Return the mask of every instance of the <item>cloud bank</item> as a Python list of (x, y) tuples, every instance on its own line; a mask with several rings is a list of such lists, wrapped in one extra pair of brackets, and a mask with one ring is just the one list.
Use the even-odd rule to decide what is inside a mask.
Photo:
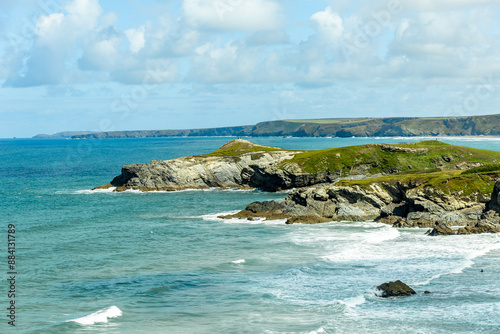
[[(143, 84), (148, 73), (155, 71), (161, 74), (154, 83), (249, 84), (269, 83), (292, 84), (308, 87), (321, 87), (345, 82), (352, 83), (360, 82), (390, 85), (399, 82), (411, 81), (425, 85), (466, 83), (491, 74), (497, 84), (500, 73), (500, 57), (499, 28), (500, 0), (405, 0), (372, 1), (368, 7), (360, 1), (339, 1), (307, 14), (307, 3), (266, 0), (193, 0), (175, 1), (169, 6), (160, 6), (153, 16), (129, 27), (125, 18), (112, 11), (105, 11), (100, 0), (73, 0), (52, 7), (34, 19), (29, 42), (20, 46), (13, 43), (3, 43), (0, 73), (6, 87), (24, 87), (45, 85), (102, 83)], [(22, 32), (13, 30), (9, 34), (14, 41)]]

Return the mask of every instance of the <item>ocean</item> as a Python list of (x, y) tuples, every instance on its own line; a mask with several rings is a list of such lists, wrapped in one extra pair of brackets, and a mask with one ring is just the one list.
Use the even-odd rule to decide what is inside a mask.
[[(120, 173), (121, 165), (211, 152), (233, 138), (182, 138), (83, 140), (0, 139), (1, 245), (1, 333), (362, 333), (500, 333), (500, 234), (428, 237), (425, 229), (398, 229), (371, 222), (337, 222), (315, 225), (285, 225), (284, 221), (246, 221), (217, 219), (217, 215), (242, 209), (250, 202), (284, 198), (287, 192), (267, 193), (258, 191), (216, 190), (145, 193), (134, 191), (119, 193), (90, 190), (107, 182)], [(379, 142), (388, 143), (413, 142), (422, 138), (277, 138), (249, 138), (259, 144), (299, 149), (317, 149)], [(406, 298), (386, 299), (378, 297), (375, 288), (378, 284), (399, 279), (413, 287), (418, 295)], [(445, 138), (440, 140), (454, 144), (500, 151), (500, 138)], [(15, 235), (15, 265), (9, 269), (8, 235)], [(12, 299), (15, 303), (15, 326), (9, 325), (10, 305)], [(11, 276), (15, 276), (14, 297), (8, 297), (12, 288)]]

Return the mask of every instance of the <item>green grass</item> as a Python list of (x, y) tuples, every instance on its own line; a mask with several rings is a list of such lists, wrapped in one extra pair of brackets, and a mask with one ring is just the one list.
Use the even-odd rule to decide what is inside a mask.
[[(500, 175), (500, 152), (476, 149), (452, 145), (433, 140), (428, 140), (416, 143), (393, 145), (382, 145), (376, 144), (353, 146), (313, 151), (300, 151), (291, 159), (282, 161), (280, 165), (284, 170), (293, 165), (294, 171), (313, 174), (328, 172), (339, 173), (341, 177), (356, 174), (362, 174), (368, 176), (379, 174), (388, 174), (384, 176), (354, 181), (340, 181), (339, 185), (358, 185), (362, 187), (369, 187), (372, 183), (392, 184), (400, 182), (420, 187), (432, 187), (449, 194), (459, 194), (463, 197), (478, 193), (487, 194), (491, 193), (495, 181)], [(241, 154), (251, 153), (252, 160), (259, 159), (264, 152), (279, 151), (285, 151), (283, 149), (258, 145), (246, 140), (235, 140), (223, 145), (220, 149), (201, 157), (233, 157), (237, 160)], [(482, 166), (462, 170), (474, 164)]]
[(458, 170), (454, 171), (446, 171), (427, 173), (405, 174), (404, 175), (398, 174), (391, 175), (354, 181), (344, 180), (339, 181), (338, 185), (345, 186), (350, 186), (357, 185), (363, 188), (367, 188), (371, 185), (378, 184), (383, 186), (399, 184), (412, 184), (416, 188), (424, 188), (429, 187), (433, 189), (441, 191), (446, 194), (454, 195), (458, 195), (462, 197), (466, 197), (477, 194), (491, 195), (495, 182), (500, 176), (500, 171), (492, 172), (474, 173), (464, 174)]
[(464, 162), (471, 164), (492, 164), (500, 161), (500, 152), (487, 151), (452, 145), (433, 140), (416, 143), (384, 146), (389, 147), (412, 149), (412, 151), (400, 151), (393, 152), (378, 145), (364, 145), (305, 152), (297, 154), (294, 158), (283, 163), (296, 163), (305, 173), (314, 173), (339, 171), (343, 175), (350, 174), (353, 169), (364, 166), (369, 174), (404, 172), (421, 171), (426, 171), (438, 169), (443, 170), (455, 170), (457, 166)]
[[(259, 152), (282, 151), (287, 151), (286, 149), (264, 146), (255, 144), (246, 140), (233, 140), (212, 153), (201, 155), (201, 157), (227, 156), (238, 156), (247, 153)], [(261, 156), (257, 153), (254, 155), (252, 155), (252, 159), (257, 159)]]
[(462, 172), (462, 175), (473, 174), (485, 172), (491, 172), (500, 171), (500, 164), (496, 163), (498, 164), (487, 164), (482, 166), (476, 167), (466, 170)]
[(372, 119), (368, 118), (357, 118), (347, 119), (340, 118), (336, 119), (296, 119), (286, 120), (286, 122), (297, 123), (302, 123), (321, 124), (354, 124), (364, 122), (365, 122)]

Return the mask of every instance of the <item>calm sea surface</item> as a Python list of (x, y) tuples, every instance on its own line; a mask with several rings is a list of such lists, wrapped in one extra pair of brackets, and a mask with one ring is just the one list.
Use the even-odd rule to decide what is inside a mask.
[[(242, 209), (252, 201), (284, 198), (286, 193), (266, 193), (254, 191), (187, 191), (168, 193), (125, 193), (91, 192), (91, 188), (108, 182), (119, 173), (122, 165), (211, 152), (233, 138), (169, 138), (163, 139), (79, 140), (0, 140), (0, 249), (1, 253), (0, 333), (411, 333), (500, 333), (500, 234), (428, 238), (422, 229), (397, 229), (370, 222), (286, 226), (283, 221), (225, 221), (215, 218), (218, 214)], [(253, 138), (259, 144), (301, 149), (315, 149), (380, 142), (389, 143), (411, 142), (419, 139)], [(7, 224), (14, 224), (16, 240), (15, 327), (8, 326)], [(399, 279), (408, 283), (419, 293), (415, 297), (401, 299), (383, 299), (375, 296), (374, 287), (384, 282)], [(500, 151), (500, 138), (447, 138), (444, 142)]]

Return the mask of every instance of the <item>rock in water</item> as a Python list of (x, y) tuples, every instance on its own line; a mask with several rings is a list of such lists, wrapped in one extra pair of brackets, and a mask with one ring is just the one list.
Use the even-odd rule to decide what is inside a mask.
[(446, 223), (440, 222), (436, 222), (436, 223), (432, 231), (428, 234), (429, 236), (446, 235), (455, 235), (456, 233), (456, 231), (455, 231), (449, 227)]
[(387, 298), (388, 297), (397, 297), (410, 296), (416, 294), (416, 292), (410, 287), (406, 284), (399, 280), (398, 280), (394, 282), (383, 283), (376, 288), (382, 292), (381, 297)]

